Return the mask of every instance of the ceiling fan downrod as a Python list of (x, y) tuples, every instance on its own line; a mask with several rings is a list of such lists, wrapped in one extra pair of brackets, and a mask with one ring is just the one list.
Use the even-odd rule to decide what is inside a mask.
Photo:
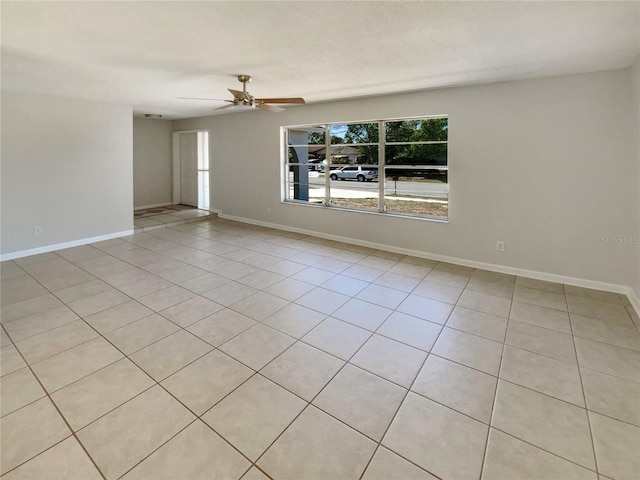
[(243, 92), (246, 93), (247, 93), (246, 86), (246, 84), (251, 82), (252, 81), (252, 77), (249, 75), (238, 75), (237, 77), (239, 81), (243, 84)]

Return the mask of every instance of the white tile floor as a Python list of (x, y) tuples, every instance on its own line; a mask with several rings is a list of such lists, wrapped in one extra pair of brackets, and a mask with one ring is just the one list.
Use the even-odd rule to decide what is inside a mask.
[(1, 474), (8, 479), (281, 479), (619, 479), (640, 478), (640, 322), (626, 299), (618, 295), (488, 272), (216, 219), (173, 226), (128, 237), (2, 263)]

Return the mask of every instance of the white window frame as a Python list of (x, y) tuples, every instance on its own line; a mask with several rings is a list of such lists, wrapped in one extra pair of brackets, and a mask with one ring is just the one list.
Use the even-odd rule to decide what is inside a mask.
[[(437, 115), (357, 121), (333, 122), (321, 122), (314, 124), (285, 126), (281, 127), (281, 203), (350, 211), (365, 213), (381, 214), (448, 223), (450, 216), (450, 196), (449, 187), (450, 183), (449, 168), (450, 164), (448, 151), (449, 142), (448, 133), (446, 141), (386, 142), (386, 122), (438, 119), (446, 118), (448, 124), (449, 116), (445, 114)], [(447, 144), (447, 166), (434, 165), (416, 166), (415, 170), (431, 170), (438, 169), (447, 171), (447, 217), (434, 216), (412, 213), (388, 212), (385, 203), (386, 146), (401, 145), (408, 144)], [(378, 171), (378, 209), (369, 209), (331, 205), (331, 181), (328, 173), (331, 169), (331, 148), (337, 145), (356, 146), (374, 145), (377, 143), (349, 144), (331, 144), (331, 126), (342, 125), (375, 123), (378, 122), (378, 163), (376, 167)], [(312, 203), (308, 200), (300, 200), (289, 198), (289, 165), (303, 165), (303, 163), (289, 164), (289, 148), (300, 145), (289, 143), (289, 130), (319, 128), (324, 127), (325, 133), (325, 142), (324, 146), (326, 154), (323, 162), (325, 173), (325, 194), (323, 203)], [(369, 166), (376, 166), (372, 164), (362, 164)]]

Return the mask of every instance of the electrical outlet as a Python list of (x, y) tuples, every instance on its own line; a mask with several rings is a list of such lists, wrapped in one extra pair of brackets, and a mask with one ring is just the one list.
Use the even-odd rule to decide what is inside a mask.
[(502, 241), (497, 241), (496, 244), (496, 250), (502, 252), (506, 251), (505, 250), (505, 243)]
[(43, 227), (41, 226), (35, 226), (34, 229), (34, 235), (39, 235), (43, 233)]

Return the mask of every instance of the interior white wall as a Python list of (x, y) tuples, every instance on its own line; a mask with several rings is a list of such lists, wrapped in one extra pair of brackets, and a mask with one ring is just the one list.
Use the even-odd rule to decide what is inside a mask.
[[(133, 230), (132, 137), (132, 108), (128, 106), (68, 98), (7, 92), (2, 91), (1, 170), (1, 251), (3, 255), (26, 250)], [(34, 235), (34, 226), (43, 226), (42, 235)]]
[[(640, 54), (635, 60), (629, 69), (631, 82), (633, 117), (632, 122), (634, 134), (634, 143), (638, 165), (640, 165)], [(637, 264), (638, 266), (635, 287), (635, 293), (640, 302), (640, 244), (636, 246)], [(640, 168), (638, 168), (639, 173), (637, 190), (637, 213), (640, 217)], [(635, 240), (640, 243), (640, 224), (639, 229), (636, 231)]]
[(133, 117), (133, 179), (134, 207), (138, 208), (172, 203), (172, 142), (171, 138), (172, 126), (171, 121), (158, 119), (149, 119), (138, 117)]
[[(603, 239), (633, 236), (638, 230), (638, 161), (633, 144), (631, 85), (628, 69), (598, 73), (435, 90), (293, 107), (279, 114), (257, 111), (175, 121), (173, 129), (211, 129), (212, 173), (212, 207), (228, 215), (374, 242), (424, 252), (607, 283), (636, 285), (637, 263), (633, 244), (609, 245)], [(280, 204), (280, 127), (285, 125), (401, 117), (449, 114), (450, 210), (449, 223)], [(496, 252), (496, 240), (505, 241), (506, 252)]]

